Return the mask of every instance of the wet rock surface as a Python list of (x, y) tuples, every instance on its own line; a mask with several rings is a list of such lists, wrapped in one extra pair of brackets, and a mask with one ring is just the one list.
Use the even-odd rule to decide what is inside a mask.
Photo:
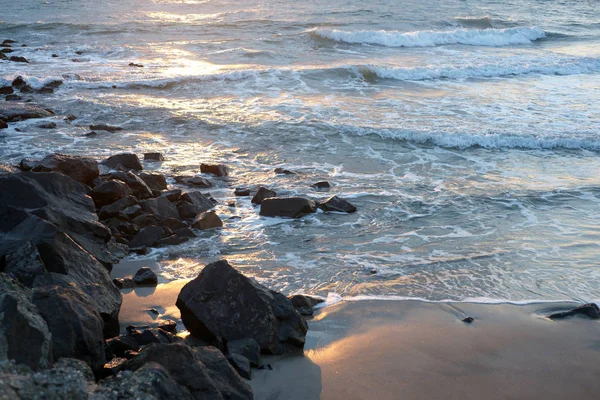
[(315, 202), (311, 200), (299, 197), (290, 197), (280, 198), (274, 197), (276, 198), (266, 198), (261, 203), (260, 216), (277, 217), (297, 218), (303, 215), (316, 212), (317, 206)]

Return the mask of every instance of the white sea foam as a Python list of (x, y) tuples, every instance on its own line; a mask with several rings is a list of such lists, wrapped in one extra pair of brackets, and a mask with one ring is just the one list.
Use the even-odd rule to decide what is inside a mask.
[(390, 47), (430, 47), (442, 45), (459, 44), (479, 46), (501, 46), (529, 44), (546, 36), (545, 32), (537, 27), (519, 27), (503, 29), (466, 29), (462, 28), (448, 31), (420, 31), (408, 32), (379, 30), (375, 31), (364, 30), (360, 31), (347, 31), (320, 29), (314, 30), (310, 32), (319, 37), (336, 41), (354, 44), (369, 44)]
[(388, 67), (369, 65), (358, 68), (359, 73), (368, 78), (373, 74), (382, 79), (389, 79), (405, 81), (419, 81), (443, 79), (476, 79), (531, 75), (557, 75), (561, 76), (600, 73), (600, 59), (591, 57), (572, 57), (550, 56), (542, 58), (534, 58), (517, 57), (499, 62), (485, 63), (466, 63), (462, 65), (429, 65), (422, 67), (405, 68), (401, 67)]

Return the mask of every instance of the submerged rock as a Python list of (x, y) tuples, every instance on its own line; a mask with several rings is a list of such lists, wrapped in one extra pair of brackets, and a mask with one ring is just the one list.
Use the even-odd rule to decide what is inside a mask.
[(553, 319), (561, 319), (577, 315), (580, 315), (588, 317), (592, 319), (600, 319), (600, 308), (594, 303), (588, 303), (571, 310), (564, 312), (560, 312), (549, 315), (548, 318)]
[(297, 218), (308, 213), (315, 213), (317, 209), (317, 204), (313, 201), (308, 199), (297, 197), (288, 197), (284, 198), (268, 198), (263, 200), (261, 204), (260, 216)]
[(311, 185), (312, 188), (316, 190), (328, 190), (331, 186), (331, 184), (329, 182), (325, 181), (319, 181), (321, 182), (317, 182)]
[(289, 170), (279, 167), (277, 168), (275, 168), (274, 171), (275, 174), (290, 175), (295, 175), (295, 172), (293, 172)]
[(241, 274), (224, 260), (206, 266), (197, 278), (185, 285), (178, 297), (176, 305), (181, 311), (182, 321), (191, 334), (201, 339), (214, 343), (224, 340), (229, 341), (247, 338), (253, 338), (259, 343), (262, 353), (279, 354), (303, 348), (307, 329), (306, 321), (294, 308), (290, 300), (281, 294), (266, 288)]
[(234, 191), (234, 195), (240, 197), (245, 196), (249, 196), (250, 194), (250, 190), (247, 188), (236, 188)]
[(29, 119), (50, 117), (54, 115), (52, 112), (35, 105), (27, 103), (8, 102), (0, 103), (0, 118), (8, 122), (19, 121)]
[(114, 132), (123, 130), (123, 128), (121, 127), (104, 124), (97, 124), (93, 125), (90, 125), (89, 128), (90, 130), (95, 131), (99, 130), (102, 131)]
[(164, 161), (164, 157), (162, 153), (156, 152), (151, 152), (149, 153), (144, 153), (144, 161), (153, 161), (160, 162)]

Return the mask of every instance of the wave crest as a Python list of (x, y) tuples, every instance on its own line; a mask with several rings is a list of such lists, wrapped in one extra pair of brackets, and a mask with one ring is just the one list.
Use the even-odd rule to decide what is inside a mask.
[(406, 32), (381, 30), (377, 31), (347, 31), (318, 29), (311, 31), (311, 34), (324, 39), (353, 44), (369, 44), (390, 47), (432, 47), (442, 45), (459, 44), (479, 46), (503, 46), (529, 44), (535, 41), (546, 37), (546, 33), (538, 27), (519, 27), (503, 29), (466, 29), (462, 28), (448, 31), (424, 31)]

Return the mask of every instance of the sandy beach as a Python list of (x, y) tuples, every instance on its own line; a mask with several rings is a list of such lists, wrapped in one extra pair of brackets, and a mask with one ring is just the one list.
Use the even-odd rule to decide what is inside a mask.
[[(580, 317), (554, 321), (545, 317), (553, 312), (575, 308), (577, 303), (542, 303), (525, 305), (461, 303), (431, 303), (414, 300), (365, 300), (343, 302), (318, 309), (310, 321), (304, 355), (262, 356), (261, 362), (273, 369), (254, 369), (251, 385), (257, 400), (366, 399), (597, 399), (600, 392), (599, 336), (600, 324), (596, 321)], [(123, 304), (120, 315), (122, 328), (128, 325), (152, 324), (156, 319), (174, 319), (178, 321), (179, 329), (183, 329), (175, 303), (178, 294), (187, 281), (178, 280), (153, 287), (123, 290)], [(116, 266), (114, 273), (125, 275), (130, 265), (126, 261), (122, 267)], [(160, 311), (160, 317), (148, 312), (149, 307)], [(467, 317), (475, 318), (471, 325), (461, 321)]]

